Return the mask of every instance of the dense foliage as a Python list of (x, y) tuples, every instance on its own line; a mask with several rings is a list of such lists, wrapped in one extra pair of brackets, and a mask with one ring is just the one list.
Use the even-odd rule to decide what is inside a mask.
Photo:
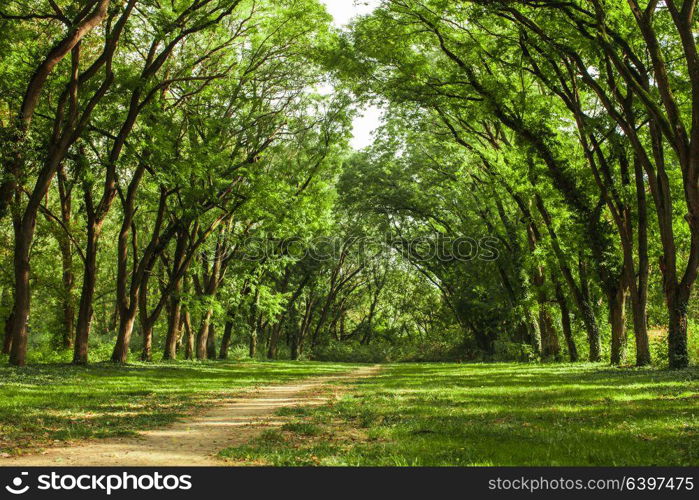
[[(56, 358), (80, 364), (107, 357), (123, 364), (135, 350), (142, 360), (239, 356), (339, 361), (462, 360), (584, 360), (686, 367), (698, 353), (695, 280), (699, 269), (699, 60), (695, 38), (697, 5), (693, 0), (573, 0), (569, 1), (387, 0), (345, 29), (337, 29), (318, 0), (11, 0), (0, 6), (0, 263), (0, 317), (5, 321), (3, 351), (13, 365)], [(349, 145), (353, 114), (371, 101), (384, 108), (384, 121), (371, 146), (354, 152)]]

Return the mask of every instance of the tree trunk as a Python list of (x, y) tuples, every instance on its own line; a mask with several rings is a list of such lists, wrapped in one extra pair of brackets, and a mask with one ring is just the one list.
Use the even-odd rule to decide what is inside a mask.
[(249, 356), (251, 359), (255, 359), (257, 348), (257, 330), (258, 329), (254, 328), (251, 331), (249, 341)]
[(669, 313), (668, 344), (668, 350), (669, 368), (676, 369), (686, 368), (689, 364), (689, 360), (687, 340), (687, 322), (689, 291), (683, 292), (678, 286), (667, 295), (667, 305)]
[(556, 297), (561, 313), (561, 318), (562, 328), (568, 351), (570, 362), (577, 362), (579, 359), (576, 343), (572, 333), (570, 313), (567, 300), (563, 292), (562, 285), (558, 282), (556, 282)]
[(233, 326), (233, 322), (229, 320), (230, 321), (226, 321), (224, 329), (224, 334), (222, 338), (219, 354), (219, 359), (224, 360), (228, 358), (228, 351), (232, 335)]
[(177, 346), (180, 335), (181, 313), (181, 303), (179, 295), (182, 288), (178, 285), (175, 289), (172, 299), (171, 299), (168, 317), (168, 327), (163, 355), (163, 359), (168, 360), (173, 360), (177, 358)]
[(93, 304), (97, 270), (96, 263), (98, 248), (99, 231), (101, 226), (97, 224), (93, 216), (91, 196), (86, 190), (85, 199), (87, 210), (87, 242), (86, 246), (83, 279), (76, 329), (74, 349), (73, 364), (86, 365), (88, 361), (88, 343), (93, 313)]
[(625, 313), (625, 306), (626, 294), (624, 286), (620, 286), (616, 292), (609, 294), (608, 298), (610, 322), (612, 332), (611, 355), (611, 363), (614, 365), (620, 365), (626, 360), (626, 344)]
[(14, 305), (12, 310), (8, 316), (5, 321), (4, 330), (4, 335), (2, 353), (5, 354), (10, 354), (11, 350), (12, 342), (12, 330), (14, 319)]
[(209, 326), (207, 337), (207, 358), (210, 359), (215, 360), (217, 355), (216, 352), (215, 326), (212, 322)]
[(556, 329), (549, 310), (547, 293), (545, 287), (545, 275), (542, 267), (535, 266), (534, 273), (532, 277), (532, 281), (536, 290), (536, 296), (539, 312), (539, 316), (538, 320), (541, 338), (541, 352), (543, 360), (551, 358), (556, 359), (560, 358), (560, 346)]
[(601, 343), (599, 331), (593, 307), (593, 303), (589, 287), (589, 283), (587, 273), (587, 268), (582, 255), (579, 258), (579, 269), (582, 301), (581, 302), (582, 307), (581, 312), (583, 321), (585, 325), (588, 336), (589, 352), (589, 361), (598, 363), (601, 359)]
[(12, 324), (12, 342), (9, 361), (11, 365), (22, 366), (26, 365), (26, 356), (28, 337), (28, 324), (31, 298), (30, 289), (30, 252), (35, 226), (36, 213), (28, 206), (25, 215), (15, 226), (14, 266), (15, 284), (14, 320)]
[[(74, 319), (74, 303), (73, 296), (74, 278), (72, 252), (72, 244), (70, 239), (67, 234), (63, 234), (58, 238), (59, 248), (61, 253), (62, 273), (62, 280), (63, 284), (62, 297), (63, 335), (62, 342), (64, 348), (69, 349), (73, 347), (75, 330)], [(70, 231), (72, 223), (72, 191), (68, 183), (63, 167), (61, 166), (58, 171), (58, 187), (60, 201), (61, 219), (63, 226), (66, 231)]]
[(284, 322), (284, 317), (283, 317), (272, 327), (269, 342), (269, 346), (267, 354), (268, 359), (276, 359), (277, 355), (277, 351), (279, 339), (281, 334), (281, 330)]
[(111, 361), (118, 363), (126, 363), (128, 359), (130, 341), (136, 316), (136, 307), (131, 307), (129, 311), (125, 311), (125, 314), (121, 316), (119, 324), (119, 330), (113, 351)]
[(191, 323), (191, 319), (189, 311), (185, 309), (184, 316), (184, 328), (186, 337), (185, 350), (185, 359), (192, 360), (194, 356), (194, 334), (193, 329)]
[(196, 344), (196, 358), (202, 360), (207, 359), (207, 343), (209, 332), (210, 323), (213, 312), (210, 308), (205, 313), (201, 323), (200, 328), (197, 335)]
[(143, 328), (142, 334), (143, 336), (143, 346), (141, 356), (141, 360), (147, 362), (152, 362), (152, 352), (153, 330), (154, 326), (152, 322), (148, 321), (142, 324)]
[(638, 280), (636, 281), (635, 273), (628, 278), (632, 284), (632, 293), (631, 297), (636, 348), (636, 366), (650, 365), (651, 361), (647, 324), (647, 304), (649, 273), (648, 240), (648, 228), (644, 173), (643, 168), (639, 160), (635, 158), (634, 164), (638, 215)]

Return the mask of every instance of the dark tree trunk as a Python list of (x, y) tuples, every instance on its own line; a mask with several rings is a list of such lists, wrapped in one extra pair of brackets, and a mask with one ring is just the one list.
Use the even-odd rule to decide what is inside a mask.
[(631, 285), (631, 295), (636, 351), (636, 366), (650, 365), (651, 359), (647, 323), (647, 304), (649, 273), (647, 205), (646, 203), (645, 184), (643, 168), (639, 159), (635, 158), (634, 162), (638, 218), (638, 280), (634, 273), (628, 276)]
[(668, 347), (669, 368), (676, 369), (686, 368), (689, 364), (689, 358), (687, 340), (689, 290), (684, 291), (677, 287), (667, 297), (667, 305), (669, 312)]
[[(63, 234), (58, 238), (59, 248), (61, 253), (63, 290), (62, 291), (62, 301), (63, 331), (62, 344), (65, 349), (73, 348), (75, 330), (74, 319), (75, 315), (73, 295), (74, 279), (72, 252), (72, 244), (70, 239), (67, 234)], [(58, 183), (62, 224), (65, 231), (70, 231), (72, 223), (72, 190), (67, 180), (63, 167), (60, 167), (58, 171)]]
[(90, 187), (85, 186), (85, 199), (87, 215), (87, 242), (85, 250), (85, 257), (83, 279), (76, 329), (73, 363), (81, 365), (88, 364), (88, 343), (93, 313), (93, 304), (97, 270), (96, 263), (98, 248), (99, 231), (101, 226), (95, 221), (91, 195), (89, 191)]
[(35, 227), (36, 213), (28, 207), (25, 216), (15, 224), (14, 268), (15, 284), (14, 320), (12, 324), (12, 342), (9, 360), (12, 365), (25, 366), (28, 338), (28, 325), (31, 295), (30, 290), (30, 251)]
[(212, 322), (209, 326), (207, 337), (207, 358), (210, 359), (215, 360), (217, 355), (216, 349), (215, 326)]
[(127, 363), (128, 358), (130, 342), (136, 317), (136, 308), (132, 307), (129, 311), (125, 312), (121, 317), (119, 323), (119, 329), (116, 342), (112, 354), (111, 360), (116, 363)]
[(269, 345), (267, 355), (268, 359), (276, 359), (279, 340), (281, 335), (281, 331), (285, 320), (284, 316), (283, 316), (272, 326), (269, 341)]
[(196, 358), (202, 360), (207, 359), (207, 346), (209, 331), (210, 323), (213, 312), (211, 309), (208, 309), (203, 316), (199, 331), (198, 330), (196, 341)]
[(185, 342), (185, 359), (190, 360), (194, 358), (195, 345), (194, 332), (191, 323), (191, 319), (189, 311), (185, 309), (184, 315), (184, 319), (183, 321), (186, 339)]
[(14, 307), (8, 316), (5, 321), (4, 328), (4, 335), (2, 353), (5, 354), (10, 354), (11, 350), (12, 340), (12, 328), (14, 320)]
[(569, 358), (571, 362), (577, 362), (579, 359), (576, 343), (572, 333), (570, 313), (567, 300), (564, 294), (561, 284), (556, 281), (556, 298), (560, 308), (562, 328), (567, 347)]
[(597, 362), (601, 360), (601, 340), (595, 316), (591, 294), (589, 288), (589, 282), (587, 274), (587, 268), (582, 255), (579, 258), (579, 269), (582, 301), (582, 307), (581, 312), (583, 321), (586, 326), (588, 336), (589, 352), (589, 361), (593, 362)]
[(222, 338), (221, 343), (219, 354), (219, 359), (223, 360), (228, 358), (228, 351), (232, 335), (233, 327), (233, 322), (230, 320), (226, 321), (224, 329), (224, 334)]
[(611, 293), (608, 297), (610, 321), (612, 334), (611, 351), (611, 363), (615, 365), (620, 365), (626, 360), (626, 345), (627, 341), (626, 337), (625, 320), (625, 307), (626, 293), (623, 285), (615, 293)]
[(179, 295), (180, 287), (178, 286), (175, 291), (170, 303), (170, 307), (168, 313), (168, 328), (166, 336), (163, 359), (168, 360), (173, 360), (177, 358), (177, 347), (180, 336), (181, 314), (181, 303)]
[(151, 362), (152, 360), (153, 325), (154, 324), (149, 321), (143, 324), (143, 329), (142, 333), (143, 337), (143, 344), (141, 356), (141, 360), (147, 362)]

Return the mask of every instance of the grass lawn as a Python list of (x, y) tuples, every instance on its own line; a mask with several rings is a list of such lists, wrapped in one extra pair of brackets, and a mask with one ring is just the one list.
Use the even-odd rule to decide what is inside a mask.
[(152, 428), (169, 423), (220, 393), (245, 389), (256, 385), (282, 383), (290, 380), (351, 370), (353, 365), (341, 364), (290, 362), (258, 363), (220, 362), (174, 362), (150, 364), (137, 363), (126, 366), (116, 366), (110, 363), (100, 363), (85, 367), (58, 364), (33, 366), (19, 369), (0, 365), (0, 453), (8, 455), (29, 452), (53, 442), (80, 438), (128, 435), (137, 430)]
[(266, 432), (251, 445), (224, 450), (221, 455), (242, 464), (383, 466), (404, 465), (439, 466), (457, 465), (538, 466), (558, 465), (599, 466), (667, 465), (699, 465), (699, 368), (673, 372), (653, 369), (613, 369), (602, 365), (436, 364), (387, 365), (378, 377), (355, 382), (355, 390), (333, 403), (322, 407), (285, 409), (282, 413), (289, 422), (280, 430)]

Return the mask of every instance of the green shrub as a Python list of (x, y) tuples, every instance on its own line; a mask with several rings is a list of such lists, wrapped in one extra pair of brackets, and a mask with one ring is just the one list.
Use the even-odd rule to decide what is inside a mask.
[(498, 361), (532, 362), (536, 360), (538, 356), (534, 351), (531, 345), (527, 344), (498, 340), (494, 342), (494, 358)]

